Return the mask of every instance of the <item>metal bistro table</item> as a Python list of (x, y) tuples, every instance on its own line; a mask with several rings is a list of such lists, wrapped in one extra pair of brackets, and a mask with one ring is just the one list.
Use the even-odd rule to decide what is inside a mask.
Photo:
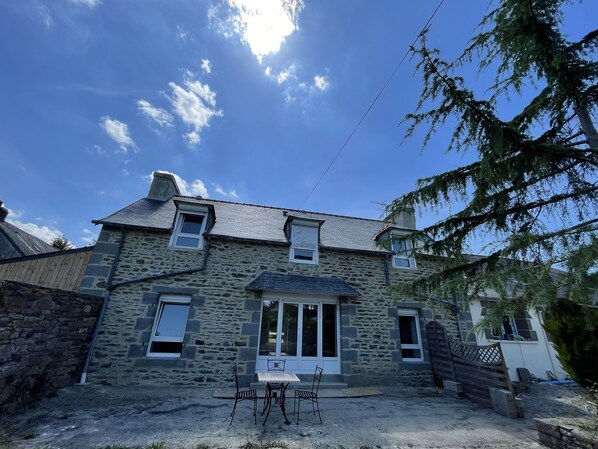
[[(262, 415), (267, 414), (262, 425), (265, 425), (271, 410), (273, 400), (278, 403), (285, 419), (285, 423), (289, 426), (290, 422), (287, 417), (285, 407), (285, 395), (287, 387), (291, 383), (297, 383), (301, 381), (293, 372), (270, 371), (268, 372), (258, 372), (258, 382), (266, 384), (265, 401)], [(279, 397), (275, 397), (273, 391), (272, 384), (281, 384), (280, 393)]]

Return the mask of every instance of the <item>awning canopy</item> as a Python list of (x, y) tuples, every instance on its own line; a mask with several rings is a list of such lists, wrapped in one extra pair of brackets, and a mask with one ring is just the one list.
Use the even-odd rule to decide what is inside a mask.
[(359, 292), (347, 284), (344, 280), (334, 277), (329, 278), (325, 277), (310, 276), (264, 272), (246, 286), (246, 289), (260, 291), (272, 291), (292, 293), (316, 294), (326, 295), (356, 297), (362, 297)]

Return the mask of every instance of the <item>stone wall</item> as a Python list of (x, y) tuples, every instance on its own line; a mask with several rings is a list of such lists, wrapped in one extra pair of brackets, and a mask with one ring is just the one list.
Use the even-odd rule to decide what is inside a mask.
[(21, 409), (31, 402), (45, 394), (51, 394), (59, 388), (76, 383), (79, 379), (94, 325), (98, 315), (101, 299), (96, 297), (9, 281), (0, 281), (0, 412), (13, 412)]
[[(169, 248), (169, 233), (127, 229), (114, 275), (113, 283), (139, 279), (145, 276), (194, 268), (193, 272), (134, 282), (115, 288), (111, 293), (89, 376), (89, 381), (117, 385), (143, 384), (200, 385), (230, 384), (233, 363), (238, 363), (244, 382), (254, 378), (261, 310), (261, 294), (248, 291), (244, 287), (264, 271), (341, 278), (362, 294), (361, 299), (345, 298), (340, 300), (341, 370), (344, 380), (350, 384), (405, 383), (431, 382), (430, 365), (427, 358), (422, 363), (402, 362), (400, 354), (397, 309), (402, 306), (420, 309), (420, 328), (424, 330), (426, 322), (434, 319), (442, 322), (450, 335), (458, 336), (459, 330), (456, 316), (448, 306), (438, 303), (423, 304), (407, 300), (399, 301), (387, 292), (387, 269), (391, 283), (406, 282), (434, 270), (433, 262), (419, 261), (417, 270), (394, 269), (386, 255), (320, 248), (318, 265), (289, 263), (289, 247), (284, 245), (217, 239), (206, 240), (203, 251)], [(178, 293), (193, 296), (182, 357), (175, 359), (145, 357), (160, 293)], [(96, 246), (105, 252), (91, 256), (96, 263), (84, 279), (84, 287), (98, 293), (105, 284), (102, 274), (107, 273), (117, 251), (120, 229), (104, 227)], [(205, 268), (203, 264), (205, 251), (209, 252)]]
[(592, 435), (579, 429), (574, 426), (563, 424), (562, 420), (554, 419), (535, 419), (539, 439), (542, 444), (553, 449), (598, 449), (598, 437)]

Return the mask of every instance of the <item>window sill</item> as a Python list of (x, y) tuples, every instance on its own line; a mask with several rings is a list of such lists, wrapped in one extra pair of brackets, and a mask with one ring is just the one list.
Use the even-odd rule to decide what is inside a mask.
[(168, 248), (169, 250), (178, 251), (187, 251), (194, 252), (201, 251), (203, 250), (203, 246), (202, 246), (198, 248), (183, 247), (179, 247), (171, 245), (170, 244)]
[(492, 339), (488, 339), (489, 342), (493, 343), (500, 342), (498, 343), (513, 344), (536, 344), (540, 343), (538, 341), (520, 340), (512, 340)]

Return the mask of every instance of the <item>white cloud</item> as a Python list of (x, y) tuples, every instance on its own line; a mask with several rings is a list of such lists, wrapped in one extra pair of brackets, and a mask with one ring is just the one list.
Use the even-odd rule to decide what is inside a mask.
[(105, 116), (100, 119), (100, 125), (108, 135), (110, 137), (118, 143), (120, 144), (120, 148), (122, 152), (127, 153), (128, 149), (132, 147), (133, 151), (138, 149), (129, 133), (127, 124), (111, 118), (109, 116)]
[(40, 17), (44, 23), (46, 27), (46, 28), (50, 29), (53, 25), (54, 22), (49, 10), (46, 6), (42, 5), (38, 5), (38, 13)]
[(228, 192), (223, 189), (221, 185), (215, 184), (214, 186), (217, 193), (225, 197), (238, 198), (238, 193), (234, 190), (229, 190)]
[(276, 78), (278, 84), (282, 84), (288, 80), (296, 80), (297, 78), (295, 74), (296, 70), (296, 66), (292, 63), (287, 69), (283, 69), (278, 75)]
[(185, 42), (187, 41), (189, 35), (188, 31), (184, 30), (183, 28), (178, 25), (177, 26), (177, 38), (178, 38)]
[(325, 91), (329, 86), (329, 81), (327, 76), (323, 76), (317, 75), (314, 78), (314, 86), (321, 91)]
[(80, 239), (86, 246), (93, 245), (97, 240), (98, 234), (86, 228), (85, 228), (80, 231), (84, 234), (83, 235)]
[(193, 73), (188, 72), (182, 87), (171, 81), (169, 85), (172, 90), (172, 95), (169, 99), (173, 107), (175, 114), (186, 124), (194, 128), (184, 136), (189, 146), (194, 146), (200, 143), (201, 132), (203, 128), (209, 126), (212, 117), (223, 115), (223, 110), (216, 110), (216, 95), (207, 84), (203, 84), (199, 81), (194, 79)]
[(84, 5), (90, 7), (94, 7), (100, 4), (100, 0), (68, 0), (72, 3), (79, 5)]
[(173, 122), (174, 118), (169, 112), (161, 108), (155, 107), (150, 103), (143, 99), (139, 99), (137, 104), (139, 111), (154, 121), (162, 127), (169, 127), (173, 126)]
[(224, 8), (223, 4), (214, 7), (209, 10), (208, 17), (209, 21), (222, 34), (228, 38), (238, 35), (241, 41), (248, 46), (260, 63), (266, 55), (277, 53), (285, 39), (298, 29), (298, 17), (304, 6), (303, 0), (275, 0), (266, 2), (262, 0), (227, 0), (228, 8)]
[(47, 226), (40, 226), (34, 223), (25, 223), (19, 220), (23, 216), (23, 211), (14, 211), (9, 209), (9, 214), (5, 220), (22, 230), (35, 236), (48, 243), (50, 243), (54, 238), (63, 236), (61, 231), (55, 228), (51, 228)]
[(124, 169), (122, 169), (123, 176), (127, 176), (131, 173), (128, 170)]
[(201, 68), (204, 73), (209, 74), (211, 73), (211, 64), (210, 60), (206, 59), (202, 59)]
[[(209, 194), (207, 189), (204, 183), (200, 179), (196, 179), (190, 182), (186, 181), (177, 174), (162, 170), (158, 170), (157, 173), (164, 173), (173, 175), (177, 184), (182, 195), (189, 196), (200, 196), (204, 198), (208, 198)], [(153, 173), (143, 178), (150, 182), (153, 178)]]

